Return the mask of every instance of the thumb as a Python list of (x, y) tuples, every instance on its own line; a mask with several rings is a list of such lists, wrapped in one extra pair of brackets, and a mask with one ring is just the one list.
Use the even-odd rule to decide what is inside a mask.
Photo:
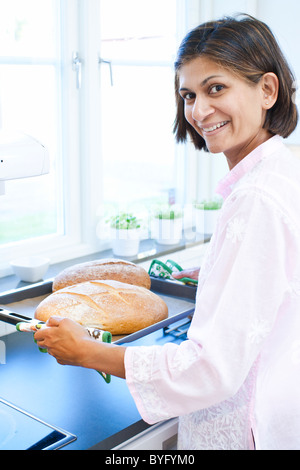
[(186, 277), (196, 280), (198, 280), (200, 268), (199, 267), (195, 267), (193, 268), (188, 268), (181, 271), (180, 272), (172, 273), (172, 276), (176, 279), (180, 279)]
[(50, 317), (47, 321), (46, 324), (48, 326), (54, 327), (55, 326), (59, 326), (59, 324), (63, 319), (63, 317), (55, 316)]

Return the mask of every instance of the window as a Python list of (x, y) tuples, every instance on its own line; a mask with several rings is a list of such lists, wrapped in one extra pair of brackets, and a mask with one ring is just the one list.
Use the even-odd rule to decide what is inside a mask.
[(172, 129), (175, 115), (175, 105), (173, 85), (174, 77), (173, 66), (177, 45), (177, 17), (176, 0), (154, 0), (150, 2), (142, 2), (138, 0), (102, 0), (100, 13), (101, 29), (101, 82), (102, 88), (101, 99), (102, 121), (102, 157), (104, 178), (103, 183), (103, 199), (104, 207), (123, 206), (132, 207), (137, 205), (147, 207), (158, 201), (168, 201), (169, 195), (179, 191), (177, 158)]
[[(147, 207), (155, 201), (182, 194), (184, 174), (172, 133), (174, 117), (173, 66), (177, 45), (178, 6), (183, 0), (146, 1), (132, 0), (96, 0), (67, 2), (60, 0), (12, 0), (8, 3), (0, 1), (0, 19), (2, 39), (0, 47), (0, 92), (3, 127), (29, 134), (41, 141), (50, 152), (51, 168), (49, 175), (5, 182), (5, 195), (0, 195), (0, 276), (9, 273), (9, 260), (26, 253), (46, 253), (54, 262), (98, 251), (108, 245), (96, 230), (102, 210), (112, 205), (142, 203)], [(80, 84), (72, 60), (76, 53), (81, 69)], [(111, 83), (110, 66), (111, 62), (113, 83)]]
[(60, 152), (59, 117), (60, 76), (58, 40), (58, 2), (50, 0), (42, 2), (35, 0), (28, 1), (12, 0), (8, 2), (0, 1), (0, 93), (2, 126), (7, 129), (31, 135), (42, 142), (48, 149), (52, 159), (52, 172), (45, 177), (5, 182), (5, 194), (1, 196), (0, 203), (1, 224), (0, 233), (0, 245), (15, 242), (34, 237), (62, 232), (62, 213), (58, 198), (61, 190), (58, 186), (57, 171), (52, 157)]
[[(8, 2), (0, 0), (0, 126), (7, 130), (30, 135), (41, 142), (48, 150), (50, 157), (50, 173), (39, 177), (5, 181), (5, 193), (0, 195), (0, 276), (9, 273), (9, 261), (16, 257), (26, 254), (46, 252), (68, 245), (78, 240), (78, 229), (66, 216), (66, 211), (75, 195), (65, 198), (70, 182), (77, 170), (68, 169), (68, 156), (73, 147), (76, 168), (78, 141), (76, 141), (77, 109), (77, 97), (71, 97), (73, 86), (70, 73), (65, 65), (71, 56), (68, 47), (75, 46), (78, 33), (71, 24), (77, 9), (67, 7), (66, 3), (59, 0), (12, 0)], [(64, 28), (67, 16), (70, 21), (68, 28)]]

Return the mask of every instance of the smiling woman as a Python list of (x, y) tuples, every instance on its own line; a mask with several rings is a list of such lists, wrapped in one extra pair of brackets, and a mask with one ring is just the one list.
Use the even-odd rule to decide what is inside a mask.
[(270, 138), (273, 134), (263, 127), (267, 112), (276, 102), (278, 94), (278, 80), (276, 75), (272, 73), (265, 73), (257, 84), (250, 83), (232, 72), (227, 68), (220, 66), (204, 55), (191, 60), (183, 65), (178, 72), (180, 88), (179, 92), (184, 101), (184, 108), (185, 118), (191, 127), (204, 139), (207, 149), (213, 153), (223, 152), (227, 159), (230, 170), (234, 166), (256, 147)]
[[(246, 16), (238, 22), (234, 22), (230, 18), (216, 22), (210, 22), (193, 30), (186, 36), (179, 49), (175, 66), (176, 70), (176, 77), (175, 81), (177, 105), (177, 114), (174, 128), (178, 142), (185, 142), (189, 133), (196, 148), (208, 150), (207, 142), (199, 131), (199, 126), (195, 128), (192, 122), (185, 119), (186, 102), (181, 99), (187, 95), (180, 95), (179, 90), (187, 87), (182, 82), (186, 73), (193, 67), (195, 73), (200, 73), (203, 88), (210, 81), (210, 92), (218, 96), (224, 94), (234, 80), (241, 79), (248, 85), (248, 95), (252, 87), (256, 91), (260, 85), (264, 93), (264, 108), (266, 112), (264, 118), (264, 129), (273, 135), (278, 134), (287, 138), (297, 126), (297, 110), (293, 98), (295, 91), (295, 79), (273, 35), (267, 25), (262, 22), (255, 22), (250, 16)], [(268, 81), (273, 73), (278, 79), (279, 87), (278, 94), (270, 96), (270, 92), (275, 91), (268, 88), (269, 84), (264, 82), (264, 74), (268, 74)], [(211, 117), (210, 121), (214, 126), (225, 119), (216, 122)], [(248, 24), (253, 24), (253, 30), (249, 33)], [(220, 80), (219, 74), (225, 79), (224, 85)], [(193, 90), (189, 90), (188, 98), (190, 98)], [(286, 117), (293, 115), (292, 121)], [(213, 107), (209, 112), (213, 115)], [(239, 101), (236, 106), (241, 106)], [(245, 55), (243, 51), (248, 51)]]

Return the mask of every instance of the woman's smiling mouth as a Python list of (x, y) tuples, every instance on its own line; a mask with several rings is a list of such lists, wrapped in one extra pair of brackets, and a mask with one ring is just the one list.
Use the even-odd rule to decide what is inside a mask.
[(220, 128), (225, 126), (229, 121), (222, 121), (222, 122), (215, 124), (214, 124), (209, 127), (205, 127), (201, 126), (201, 130), (205, 132), (206, 133), (210, 133)]

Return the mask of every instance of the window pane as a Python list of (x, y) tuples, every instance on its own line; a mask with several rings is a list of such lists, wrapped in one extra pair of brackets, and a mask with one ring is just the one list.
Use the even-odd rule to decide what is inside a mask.
[(114, 67), (114, 86), (106, 88), (103, 94), (103, 132), (104, 184), (105, 200), (111, 202), (140, 200), (158, 196), (174, 186), (174, 141), (172, 133), (172, 125), (174, 118), (174, 95), (171, 85), (173, 76), (171, 69), (164, 67)]
[[(0, 244), (12, 242), (61, 232), (61, 219), (62, 211), (58, 204), (60, 191), (58, 184), (58, 163), (60, 155), (60, 108), (59, 104), (60, 88), (60, 64), (58, 56), (49, 60), (47, 56), (53, 55), (57, 49), (58, 37), (54, 38), (50, 31), (55, 32), (58, 16), (53, 6), (57, 5), (57, 1), (47, 1), (43, 2), (30, 0), (25, 2), (20, 1), (2, 2), (0, 4), (2, 10), (1, 23), (7, 21), (7, 34), (11, 40), (7, 42), (7, 48), (1, 40), (0, 53), (0, 98), (1, 120), (2, 126), (6, 129), (30, 135), (40, 141), (48, 150), (50, 157), (50, 174), (42, 176), (5, 182), (5, 194), (0, 196), (0, 217), (1, 221), (0, 238)], [(19, 56), (12, 56), (13, 53), (26, 54), (27, 58), (39, 55), (38, 65), (27, 65), (30, 60), (23, 63)], [(41, 25), (47, 21), (43, 34), (41, 32)], [(6, 10), (2, 7), (4, 3), (9, 6)], [(9, 60), (4, 57), (10, 55)], [(21, 28), (20, 24), (25, 26)]]
[(53, 0), (0, 0), (0, 56), (51, 57), (55, 57), (56, 49), (55, 35), (57, 34), (56, 28), (56, 24), (54, 20), (57, 9), (57, 1)]
[(20, 180), (9, 181), (5, 183), (5, 195), (0, 196), (1, 200), (1, 207), (0, 211), (1, 217), (0, 240), (0, 244), (13, 242), (50, 234), (57, 232), (57, 215), (54, 201), (50, 201), (50, 205), (46, 205), (49, 199), (48, 195), (53, 186), (53, 181), (47, 176), (42, 176), (43, 184), (36, 178), (31, 178)]
[(174, 54), (176, 37), (176, 0), (152, 0), (148, 2), (137, 0), (101, 0), (101, 19), (102, 51), (101, 53), (103, 58), (127, 60), (152, 60), (156, 61), (163, 60), (171, 60)]
[[(103, 185), (104, 202), (109, 205), (129, 204), (133, 202), (144, 202), (148, 205), (162, 199), (167, 202), (170, 190), (176, 188), (175, 146), (173, 132), (173, 125), (175, 116), (174, 81), (173, 63), (172, 55), (175, 51), (175, 43), (168, 50), (164, 47), (166, 43), (166, 38), (175, 37), (176, 1), (145, 2), (135, 1), (121, 2), (106, 0), (100, 3), (104, 5), (102, 21), (105, 25), (104, 40), (100, 56), (104, 57), (103, 51), (107, 51), (105, 58), (109, 60), (114, 56), (123, 56), (123, 65), (113, 64), (113, 87), (110, 82), (109, 70), (105, 64), (102, 65), (102, 97), (101, 104), (102, 116), (103, 168), (104, 172)], [(157, 65), (146, 66), (144, 60), (150, 58), (157, 60)], [(158, 65), (161, 58), (165, 58), (171, 65)], [(120, 21), (117, 26), (115, 12), (118, 8)], [(118, 37), (121, 41), (106, 41), (110, 34), (111, 38)], [(126, 65), (126, 59), (134, 60), (136, 65)], [(149, 37), (149, 49), (144, 46), (148, 44), (144, 37)], [(123, 15), (131, 17), (129, 22), (125, 21)], [(136, 39), (127, 41), (131, 36)], [(153, 43), (151, 37), (157, 37)], [(128, 9), (124, 10), (124, 3)], [(109, 43), (111, 47), (109, 56)], [(139, 65), (139, 59), (143, 59)]]

